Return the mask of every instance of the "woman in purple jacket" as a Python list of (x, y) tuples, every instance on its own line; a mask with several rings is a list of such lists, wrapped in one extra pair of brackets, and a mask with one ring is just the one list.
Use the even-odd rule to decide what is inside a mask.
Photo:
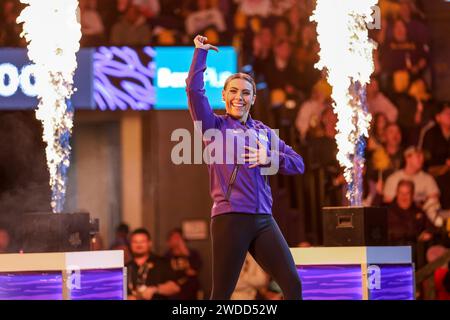
[[(260, 266), (273, 277), (282, 289), (285, 299), (302, 299), (301, 283), (289, 247), (272, 215), (272, 197), (267, 175), (274, 174), (273, 168), (283, 174), (299, 174), (304, 172), (303, 158), (286, 144), (268, 127), (261, 122), (251, 118), (249, 112), (256, 99), (256, 88), (254, 80), (247, 74), (239, 73), (231, 75), (225, 82), (222, 94), (226, 105), (226, 115), (222, 116), (214, 114), (205, 95), (203, 75), (206, 69), (206, 58), (209, 50), (218, 51), (218, 48), (207, 43), (207, 38), (199, 35), (194, 38), (195, 49), (192, 64), (186, 81), (189, 109), (197, 130), (201, 130), (206, 148), (210, 147), (210, 154), (215, 160), (208, 163), (210, 179), (210, 191), (213, 201), (211, 225), (213, 273), (213, 281), (211, 299), (229, 299), (236, 285), (247, 251), (251, 253)], [(235, 154), (236, 144), (242, 146), (243, 153)], [(222, 153), (226, 155), (226, 161), (220, 161), (217, 156)], [(219, 140), (218, 135), (223, 135)]]

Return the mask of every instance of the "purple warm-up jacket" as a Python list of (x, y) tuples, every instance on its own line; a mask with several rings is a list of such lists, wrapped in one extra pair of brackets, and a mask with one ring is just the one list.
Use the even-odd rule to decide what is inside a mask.
[[(194, 121), (201, 121), (203, 140), (206, 146), (213, 141), (204, 138), (208, 135), (208, 129), (214, 129), (225, 137), (228, 132), (236, 133), (243, 132), (240, 138), (238, 134), (237, 140), (241, 139), (245, 145), (253, 146), (250, 139), (257, 139), (264, 144), (268, 151), (269, 156), (278, 161), (279, 173), (290, 175), (304, 173), (304, 165), (302, 157), (280, 139), (275, 132), (261, 122), (253, 119), (249, 116), (245, 124), (228, 115), (214, 115), (205, 93), (203, 75), (206, 69), (207, 50), (197, 48), (194, 52), (193, 59), (186, 82), (189, 110)], [(214, 202), (211, 213), (213, 217), (224, 213), (235, 212), (254, 214), (261, 213), (272, 214), (272, 201), (271, 189), (266, 175), (262, 175), (262, 167), (249, 168), (249, 163), (240, 163), (237, 159), (241, 154), (233, 155), (234, 162), (225, 161), (221, 163), (208, 163), (210, 182), (210, 193)], [(228, 154), (236, 148), (236, 144), (226, 144), (227, 139), (223, 138), (223, 154)], [(275, 150), (272, 145), (279, 145)]]

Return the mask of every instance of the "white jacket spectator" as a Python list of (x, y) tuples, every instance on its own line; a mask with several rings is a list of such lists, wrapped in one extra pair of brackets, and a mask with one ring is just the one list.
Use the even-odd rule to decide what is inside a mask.
[(439, 189), (434, 179), (430, 174), (426, 173), (422, 170), (424, 159), (423, 153), (414, 147), (410, 147), (404, 152), (405, 160), (405, 168), (395, 172), (387, 178), (383, 191), (384, 201), (388, 203), (392, 202), (395, 198), (398, 182), (401, 180), (409, 180), (414, 182), (415, 189), (414, 200), (420, 207), (429, 199), (434, 198), (438, 198), (440, 193)]
[(387, 178), (386, 183), (383, 190), (384, 198), (391, 201), (395, 198), (397, 186), (399, 181), (404, 180), (409, 180), (414, 182), (415, 188), (414, 201), (418, 203), (424, 203), (428, 197), (439, 194), (439, 189), (433, 177), (429, 174), (423, 171), (422, 170), (412, 175), (407, 174), (404, 169), (402, 169), (395, 172)]

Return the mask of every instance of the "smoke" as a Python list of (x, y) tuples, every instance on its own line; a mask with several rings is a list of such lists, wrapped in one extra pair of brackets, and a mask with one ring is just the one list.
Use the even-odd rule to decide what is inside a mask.
[(4, 112), (0, 113), (0, 220), (12, 226), (18, 222), (22, 214), (27, 212), (46, 211), (50, 211), (50, 198), (51, 194), (49, 184), (49, 175), (46, 167), (45, 156), (45, 147), (41, 139), (42, 133), (41, 124), (35, 119), (33, 111), (22, 111), (18, 112)]

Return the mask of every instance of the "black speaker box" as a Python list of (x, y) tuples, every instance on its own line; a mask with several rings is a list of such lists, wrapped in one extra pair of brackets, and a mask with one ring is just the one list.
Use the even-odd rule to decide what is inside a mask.
[(379, 207), (325, 207), (322, 209), (323, 219), (323, 244), (326, 246), (383, 246), (387, 245), (387, 208)]
[(91, 222), (89, 213), (32, 213), (28, 214), (24, 214), (21, 224), (18, 228), (19, 242), (24, 253), (55, 252), (87, 251), (90, 250), (90, 245), (91, 235), (95, 234), (98, 230), (98, 220)]

